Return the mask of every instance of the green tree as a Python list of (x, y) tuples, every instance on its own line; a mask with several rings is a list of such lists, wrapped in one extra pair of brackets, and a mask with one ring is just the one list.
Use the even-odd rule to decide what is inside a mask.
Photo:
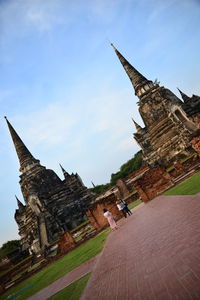
[(0, 249), (0, 257), (3, 257), (9, 253), (19, 248), (20, 248), (20, 240), (11, 240), (9, 241), (8, 241), (2, 245), (2, 247)]
[(4, 250), (15, 250), (15, 249), (20, 247), (20, 240), (11, 240), (9, 241), (8, 241), (2, 245), (1, 249)]
[(142, 151), (140, 151), (136, 153), (133, 158), (128, 161), (120, 167), (120, 171), (111, 175), (111, 179), (110, 181), (111, 185), (115, 185), (118, 179), (123, 178), (124, 178), (133, 172), (139, 169), (142, 165)]
[(115, 173), (111, 174), (111, 176), (110, 183), (105, 184), (103, 185), (99, 185), (95, 187), (90, 189), (90, 190), (96, 194), (98, 194), (102, 193), (112, 186), (115, 185), (118, 179), (124, 178), (133, 172), (139, 169), (142, 165), (143, 158), (142, 155), (142, 151), (138, 151), (134, 156), (134, 157), (121, 166), (119, 171)]
[(93, 188), (90, 188), (90, 190), (94, 193), (98, 195), (99, 194), (100, 194), (105, 191), (110, 187), (110, 183), (105, 184), (99, 185), (98, 185)]

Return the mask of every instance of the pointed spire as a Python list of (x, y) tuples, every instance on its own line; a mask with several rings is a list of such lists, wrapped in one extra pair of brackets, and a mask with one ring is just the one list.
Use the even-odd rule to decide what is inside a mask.
[(26, 167), (34, 163), (39, 163), (39, 160), (36, 160), (32, 155), (14, 129), (6, 117), (5, 117), (10, 133), (16, 150), (20, 165), (20, 171), (25, 171)]
[(190, 101), (190, 97), (185, 94), (178, 88), (177, 88), (181, 95), (181, 96), (185, 103), (189, 102)]
[(16, 201), (17, 199), (18, 208), (20, 209), (24, 209), (25, 207), (22, 203), (15, 194)]
[(132, 120), (136, 128), (136, 129), (138, 132), (143, 130), (141, 126), (132, 118)]
[(69, 177), (70, 176), (69, 173), (68, 174), (64, 168), (63, 168), (61, 164), (59, 164), (65, 178)]
[(96, 187), (94, 183), (91, 181), (93, 188), (95, 188)]
[[(153, 82), (147, 79), (132, 66), (122, 55), (115, 47), (111, 42), (111, 45), (114, 49), (121, 63), (130, 79), (133, 86), (135, 90), (135, 94), (138, 96), (140, 96), (144, 93), (150, 88), (153, 87)], [(145, 85), (145, 89), (144, 87)], [(143, 86), (143, 90), (142, 88)]]

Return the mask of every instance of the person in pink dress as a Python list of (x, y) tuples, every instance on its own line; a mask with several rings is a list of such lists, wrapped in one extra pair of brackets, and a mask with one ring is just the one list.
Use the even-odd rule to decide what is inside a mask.
[(113, 217), (111, 212), (109, 212), (105, 207), (103, 210), (104, 214), (103, 212), (104, 217), (106, 217), (111, 228), (111, 230), (117, 229), (117, 225)]

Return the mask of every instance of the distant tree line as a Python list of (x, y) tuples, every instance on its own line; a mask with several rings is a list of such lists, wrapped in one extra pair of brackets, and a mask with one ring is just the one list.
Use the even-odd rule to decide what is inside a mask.
[(20, 248), (20, 240), (9, 240), (11, 241), (6, 241), (8, 242), (4, 243), (0, 249), (0, 257), (1, 257), (8, 254), (17, 249)]
[(135, 154), (133, 158), (129, 160), (119, 168), (121, 169), (116, 173), (111, 174), (111, 178), (109, 183), (95, 186), (95, 187), (90, 189), (93, 193), (98, 194), (99, 194), (105, 191), (109, 188), (115, 185), (118, 179), (120, 179), (124, 178), (133, 172), (139, 169), (142, 165), (143, 158), (142, 157), (142, 151), (140, 150)]

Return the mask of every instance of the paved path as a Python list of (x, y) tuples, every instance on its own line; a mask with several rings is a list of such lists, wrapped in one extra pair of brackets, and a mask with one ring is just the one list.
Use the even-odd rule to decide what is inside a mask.
[(102, 253), (97, 262), (82, 296), (80, 300), (191, 300), (200, 300), (200, 194), (192, 196), (160, 196), (134, 211), (132, 216), (119, 222), (120, 228), (109, 235)]
[(97, 256), (91, 259), (77, 268), (66, 274), (66, 275), (52, 283), (52, 284), (48, 286), (32, 296), (27, 299), (29, 300), (43, 300), (47, 299), (69, 285), (75, 281), (79, 279), (85, 275), (91, 272), (92, 272), (94, 266), (99, 256), (98, 254)]

